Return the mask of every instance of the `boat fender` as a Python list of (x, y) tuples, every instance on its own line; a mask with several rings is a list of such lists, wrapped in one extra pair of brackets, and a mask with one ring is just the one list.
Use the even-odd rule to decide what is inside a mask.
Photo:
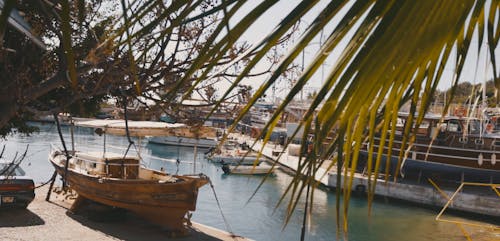
[(483, 155), (481, 152), (478, 157), (478, 164), (480, 167), (483, 163)]
[(487, 133), (491, 134), (493, 131), (493, 125), (490, 123), (486, 125), (486, 129)]
[(414, 161), (415, 159), (416, 161), (417, 155), (416, 151), (413, 151), (412, 154), (412, 158)]
[(491, 164), (494, 165), (496, 164), (496, 155), (494, 152), (491, 156)]
[(463, 117), (467, 114), (467, 110), (463, 107), (457, 107), (456, 109), (455, 107), (454, 114), (455, 116), (459, 117)]

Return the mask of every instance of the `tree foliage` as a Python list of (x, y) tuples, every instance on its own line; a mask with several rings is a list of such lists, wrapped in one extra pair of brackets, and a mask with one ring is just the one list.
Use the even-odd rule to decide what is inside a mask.
[[(223, 3), (211, 0), (166, 2), (158, 1), (121, 1), (105, 1), (15, 1), (15, 11), (19, 10), (31, 27), (31, 31), (44, 40), (48, 50), (40, 49), (22, 33), (7, 25), (0, 54), (1, 98), (0, 110), (4, 113), (0, 119), (0, 124), (7, 133), (10, 127), (21, 127), (18, 120), (25, 120), (37, 115), (44, 115), (61, 112), (67, 112), (81, 116), (89, 116), (98, 112), (100, 103), (110, 98), (127, 96), (130, 100), (135, 99), (143, 103), (156, 102), (166, 112), (176, 115), (183, 109), (178, 107), (183, 98), (190, 97), (193, 92), (204, 94), (203, 90), (218, 82), (234, 78), (236, 70), (246, 64), (247, 57), (236, 59), (244, 52), (248, 50), (248, 44), (242, 41), (226, 46), (216, 60), (196, 66), (196, 70), (188, 71), (196, 63), (196, 59), (205, 55), (207, 49), (213, 46), (213, 33), (224, 27)], [(193, 83), (203, 74), (209, 74), (210, 81), (194, 87)], [(266, 70), (251, 74), (256, 76), (268, 73), (272, 65)], [(2, 16), (8, 16), (8, 12), (2, 11)]]
[[(474, 99), (478, 98), (479, 102), (483, 100), (483, 83), (473, 84), (469, 82), (458, 83), (455, 92), (453, 96), (452, 103), (464, 105), (472, 104), (474, 103)], [(485, 89), (486, 102), (489, 107), (496, 107), (496, 101), (495, 88), (494, 81), (490, 80), (490, 81), (485, 82), (486, 91)], [(444, 100), (446, 95), (450, 95), (452, 91), (450, 87), (450, 89), (443, 91), (437, 90), (435, 95), (434, 102), (437, 103), (444, 104)]]

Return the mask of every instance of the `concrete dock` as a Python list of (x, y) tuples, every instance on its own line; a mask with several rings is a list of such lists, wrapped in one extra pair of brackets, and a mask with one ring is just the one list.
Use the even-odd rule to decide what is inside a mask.
[(206, 241), (231, 240), (236, 241), (245, 241), (250, 239), (239, 237), (233, 237), (229, 233), (202, 224), (194, 223), (190, 229), (190, 235), (185, 237), (170, 237), (166, 231), (143, 220), (131, 214), (127, 213), (125, 217), (104, 221), (94, 221), (85, 216), (72, 214), (68, 210), (73, 200), (55, 192), (52, 193), (50, 202), (45, 201), (48, 188), (46, 186), (36, 190), (36, 198), (28, 207), (28, 209), (4, 209), (0, 210), (0, 240), (6, 241), (11, 240), (31, 240), (46, 241), (59, 240), (72, 240), (87, 241), (101, 240), (105, 241), (110, 240), (162, 240), (193, 241), (197, 240)]
[[(438, 190), (430, 184), (421, 184), (409, 182), (396, 182), (379, 180), (375, 190), (375, 195), (379, 196), (386, 197), (439, 208), (443, 208), (448, 201), (448, 197), (452, 197), (458, 186), (453, 189)], [(470, 193), (458, 192), (448, 209), (465, 212), (496, 217), (500, 217), (500, 196), (496, 195), (495, 191), (491, 189), (487, 196), (482, 193)], [(277, 145), (271, 144), (267, 144), (262, 150), (263, 155), (272, 160), (276, 161), (277, 156), (272, 155), (277, 150), (283, 153), (278, 161), (280, 165), (287, 169), (296, 170), (300, 159), (296, 156), (289, 155), (287, 150), (282, 150)], [(327, 171), (328, 161), (318, 171), (315, 176), (315, 180), (328, 187), (333, 188), (337, 188), (337, 174), (335, 170)], [(368, 190), (368, 177), (359, 173), (356, 173), (353, 180), (353, 190), (364, 191)], [(245, 142), (251, 146), (255, 140), (248, 136), (234, 133), (230, 135), (241, 143)], [(253, 148), (256, 151), (260, 151), (263, 145), (263, 141), (258, 141)]]

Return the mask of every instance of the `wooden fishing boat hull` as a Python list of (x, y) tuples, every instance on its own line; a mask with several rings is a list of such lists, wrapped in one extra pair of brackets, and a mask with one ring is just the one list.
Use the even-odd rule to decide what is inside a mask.
[(199, 188), (209, 182), (207, 177), (201, 176), (197, 177), (193, 176), (174, 176), (178, 181), (171, 183), (152, 180), (111, 178), (77, 172), (70, 168), (66, 172), (63, 163), (66, 158), (59, 155), (52, 154), (49, 158), (59, 175), (66, 178), (67, 184), (78, 193), (79, 197), (75, 203), (73, 208), (77, 208), (82, 198), (87, 199), (103, 204), (129, 210), (151, 222), (161, 226), (173, 232), (180, 233), (186, 233), (186, 223), (185, 216), (188, 211), (195, 211), (197, 198)]

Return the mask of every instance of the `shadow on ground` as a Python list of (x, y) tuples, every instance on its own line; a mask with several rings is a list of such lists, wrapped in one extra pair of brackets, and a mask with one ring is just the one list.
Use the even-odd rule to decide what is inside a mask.
[(2, 208), (0, 211), (0, 227), (26, 227), (31, 226), (44, 225), (45, 221), (39, 216), (28, 209), (18, 209)]
[(222, 239), (215, 238), (204, 233), (200, 232), (195, 229), (190, 229), (190, 235), (183, 237), (177, 237), (173, 236), (166, 230), (150, 223), (138, 216), (125, 210), (103, 210), (95, 211), (95, 209), (85, 209), (78, 212), (78, 214), (74, 214), (69, 211), (66, 213), (69, 217), (77, 221), (91, 229), (96, 230), (121, 240), (135, 241), (146, 240), (176, 240), (185, 241), (189, 240), (212, 241), (219, 241)]

